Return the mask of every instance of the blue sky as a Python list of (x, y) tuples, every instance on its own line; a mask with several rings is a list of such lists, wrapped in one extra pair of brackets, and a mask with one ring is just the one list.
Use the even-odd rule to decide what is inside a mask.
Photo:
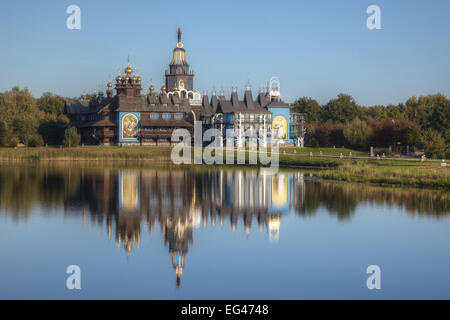
[[(161, 85), (164, 72), (171, 59), (172, 51), (176, 43), (176, 27), (181, 26), (188, 61), (195, 72), (195, 89), (200, 91), (224, 88), (228, 94), (233, 86), (238, 86), (241, 92), (249, 80), (255, 92), (273, 76), (280, 77), (282, 96), (289, 103), (299, 97), (308, 95), (323, 104), (341, 92), (350, 94), (362, 105), (398, 103), (413, 95), (441, 93), (450, 96), (450, 1), (446, 0), (357, 0), (335, 1), (331, 0), (259, 1), (177, 1), (104, 1), (96, 0), (44, 1), (2, 0), (0, 6), (1, 64), (0, 91), (9, 90), (13, 85), (26, 86), (36, 96), (49, 91), (65, 96), (75, 96), (105, 88), (106, 83), (126, 67), (128, 54), (132, 65), (142, 75), (144, 88), (148, 88), (151, 78), (158, 89)], [(66, 9), (71, 3), (81, 7), (81, 30), (67, 30), (66, 25)], [(367, 30), (367, 7), (373, 3), (381, 7), (381, 30)]]

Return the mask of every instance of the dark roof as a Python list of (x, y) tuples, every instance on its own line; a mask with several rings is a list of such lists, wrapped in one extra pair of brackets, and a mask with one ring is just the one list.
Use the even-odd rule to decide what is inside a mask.
[(230, 100), (218, 100), (218, 106), (215, 112), (230, 113), (268, 113), (270, 112), (266, 109), (259, 103), (253, 101), (252, 94), (250, 90), (246, 90), (244, 98), (244, 101), (239, 101), (237, 92), (233, 92)]
[(208, 95), (204, 94), (206, 95), (203, 95), (201, 112), (201, 116), (206, 117), (211, 117), (215, 114), (214, 113), (213, 109), (209, 102)]
[(266, 108), (290, 108), (290, 105), (281, 100), (277, 101), (273, 101), (266, 105)]
[(218, 100), (216, 95), (214, 93), (211, 98), (211, 105), (210, 103), (213, 113), (217, 113), (216, 112), (219, 102), (219, 100)]
[(112, 102), (114, 98), (112, 97), (95, 97), (90, 100), (84, 100), (86, 99), (78, 100), (65, 100), (65, 113), (69, 115), (95, 113), (101, 110), (106, 106)]
[(166, 94), (162, 94), (158, 95), (155, 93), (150, 95), (142, 97), (142, 111), (159, 112), (180, 112), (189, 113), (191, 110), (190, 105), (188, 100), (180, 98), (178, 95), (170, 96)]
[(89, 107), (89, 101), (87, 100), (70, 100), (65, 102), (65, 112), (68, 114), (86, 114), (92, 112), (90, 108)]
[(115, 123), (108, 119), (104, 119), (97, 121), (93, 121), (85, 123), (86, 124), (81, 125), (81, 127), (101, 127), (116, 126), (116, 123)]

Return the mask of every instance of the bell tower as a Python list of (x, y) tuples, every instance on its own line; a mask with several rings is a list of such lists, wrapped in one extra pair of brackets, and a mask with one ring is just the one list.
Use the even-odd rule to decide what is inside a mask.
[(174, 50), (173, 51), (173, 57), (168, 69), (165, 74), (166, 84), (166, 88), (168, 92), (185, 90), (188, 91), (193, 91), (193, 83), (194, 73), (189, 69), (189, 65), (186, 60), (186, 52), (181, 41), (182, 35), (181, 29), (178, 27), (177, 34), (178, 41)]

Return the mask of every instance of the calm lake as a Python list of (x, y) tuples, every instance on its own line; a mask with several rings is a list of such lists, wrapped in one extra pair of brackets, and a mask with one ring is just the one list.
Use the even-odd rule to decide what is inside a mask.
[[(2, 164), (0, 170), (0, 299), (326, 299), (432, 299), (450, 299), (450, 192), (419, 189), (387, 188), (355, 184), (320, 181), (299, 171), (281, 171), (275, 176), (268, 175), (263, 169), (196, 167), (187, 168), (147, 167), (136, 165), (106, 165), (84, 163), (60, 165), (26, 164)], [(81, 269), (81, 290), (68, 290), (66, 268), (75, 264)], [(366, 271), (369, 265), (378, 265), (381, 271), (381, 290), (368, 290), (366, 283), (369, 276)]]

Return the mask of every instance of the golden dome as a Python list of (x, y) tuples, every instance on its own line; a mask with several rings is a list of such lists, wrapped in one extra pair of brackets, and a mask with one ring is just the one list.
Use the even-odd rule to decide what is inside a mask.
[(119, 74), (116, 78), (117, 83), (118, 82), (122, 81), (122, 78)]
[(130, 79), (127, 75), (124, 79), (125, 82), (129, 82)]
[(154, 91), (154, 88), (152, 84), (149, 88), (149, 89), (151, 92)]
[(129, 63), (126, 69), (125, 68), (125, 72), (129, 77), (133, 72), (133, 71), (130, 66)]
[(112, 86), (113, 86), (111, 82), (108, 82), (107, 86), (108, 88), (112, 88)]
[(178, 91), (178, 88), (176, 87), (175, 86), (173, 90), (175, 91)]
[(137, 81), (140, 82), (142, 81), (142, 78), (139, 76), (137, 76)]
[(164, 85), (161, 87), (161, 91), (165, 92), (166, 91), (166, 87)]
[(137, 82), (137, 78), (138, 77), (134, 76), (130, 79), (134, 82)]

